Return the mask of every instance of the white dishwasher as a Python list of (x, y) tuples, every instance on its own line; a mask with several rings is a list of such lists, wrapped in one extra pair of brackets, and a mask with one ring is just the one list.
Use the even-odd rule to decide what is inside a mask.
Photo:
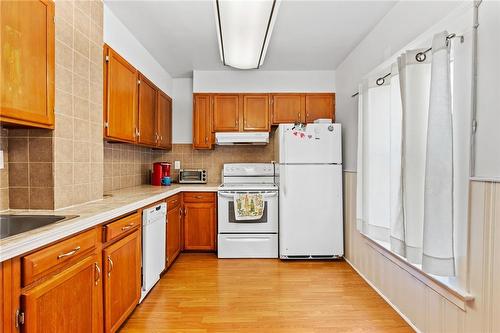
[(166, 217), (167, 207), (165, 202), (160, 204), (143, 210), (142, 248), (142, 275), (143, 273), (141, 296), (139, 303), (143, 300), (148, 293), (159, 280), (161, 272), (165, 269), (166, 225), (167, 221)]

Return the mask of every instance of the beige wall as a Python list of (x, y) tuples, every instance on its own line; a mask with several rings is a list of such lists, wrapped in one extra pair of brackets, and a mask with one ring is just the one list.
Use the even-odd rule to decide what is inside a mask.
[(149, 173), (152, 167), (152, 162), (163, 161), (172, 162), (173, 179), (177, 180), (178, 174), (176, 170), (173, 170), (173, 164), (175, 160), (181, 161), (181, 168), (202, 168), (207, 170), (209, 183), (219, 183), (221, 180), (221, 171), (224, 163), (248, 162), (269, 162), (273, 159), (274, 151), (272, 143), (265, 146), (232, 146), (220, 147), (216, 146), (214, 150), (193, 150), (191, 144), (174, 144), (171, 151), (160, 151), (143, 148), (126, 144), (106, 143), (104, 151), (104, 191), (107, 192), (126, 187), (149, 183)]
[(500, 183), (480, 182), (471, 182), (470, 197), (469, 272), (469, 291), (476, 299), (469, 303), (464, 311), (444, 297), (368, 245), (368, 241), (356, 230), (355, 204), (356, 198), (356, 173), (344, 172), (344, 180), (345, 258), (366, 278), (403, 314), (422, 332), (500, 332), (500, 318), (497, 314), (500, 304), (500, 289), (498, 285), (500, 278), (500, 226)]

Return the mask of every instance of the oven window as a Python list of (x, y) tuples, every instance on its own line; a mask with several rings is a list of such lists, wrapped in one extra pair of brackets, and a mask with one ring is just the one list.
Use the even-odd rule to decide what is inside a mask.
[(260, 219), (252, 220), (236, 220), (235, 216), (234, 207), (234, 201), (229, 201), (228, 204), (228, 210), (229, 222), (232, 223), (267, 223), (267, 202), (264, 202), (264, 208), (262, 217)]

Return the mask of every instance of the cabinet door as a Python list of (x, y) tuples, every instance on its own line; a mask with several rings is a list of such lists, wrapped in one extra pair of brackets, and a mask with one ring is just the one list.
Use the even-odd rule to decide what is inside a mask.
[(215, 251), (215, 235), (216, 231), (215, 226), (215, 203), (185, 203), (184, 206), (185, 211), (184, 220), (184, 250)]
[(104, 280), (104, 322), (105, 332), (115, 332), (126, 319), (138, 303), (141, 291), (141, 238), (140, 229), (106, 248), (103, 252)]
[(0, 122), (48, 128), (53, 128), (54, 124), (54, 10), (54, 2), (50, 0), (37, 0), (35, 1), (0, 1), (0, 10), (1, 15), (0, 26), (0, 38), (1, 42), (0, 57)]
[(305, 121), (304, 109), (305, 109), (305, 98), (304, 94), (272, 94), (272, 124), (288, 123), (303, 122)]
[(269, 95), (243, 95), (243, 121), (244, 119), (243, 128), (244, 131), (270, 131), (269, 112)]
[(180, 205), (168, 211), (167, 216), (167, 241), (166, 256), (167, 260), (166, 267), (171, 266), (176, 258), (180, 252), (181, 246), (181, 210)]
[(105, 50), (106, 59), (105, 60), (106, 75), (104, 84), (105, 104), (105, 137), (119, 141), (136, 142), (137, 103), (138, 81), (138, 74), (137, 70), (118, 54), (106, 45)]
[(157, 145), (162, 148), (168, 149), (172, 149), (172, 102), (169, 96), (160, 91), (159, 90), (158, 96), (157, 119), (157, 126), (158, 140)]
[(306, 122), (311, 123), (318, 119), (335, 119), (334, 106), (335, 99), (334, 98), (335, 94), (306, 94), (305, 98), (306, 104), (305, 103), (306, 113)]
[(193, 101), (193, 149), (212, 149), (212, 141), (211, 118), (211, 96), (207, 94), (201, 95), (195, 94)]
[(235, 94), (226, 94), (222, 95), (213, 95), (213, 128), (214, 132), (225, 131), (239, 131), (239, 95)]
[(139, 76), (139, 96), (138, 119), (138, 143), (151, 146), (155, 146), (157, 142), (156, 123), (157, 93), (157, 89), (154, 84), (141, 74)]
[(95, 254), (78, 262), (37, 286), (22, 293), (21, 297), (24, 308), (25, 316), (24, 332), (35, 333), (79, 333), (100, 332), (102, 325), (100, 314), (102, 304), (100, 300), (101, 280), (101, 272), (97, 255)]

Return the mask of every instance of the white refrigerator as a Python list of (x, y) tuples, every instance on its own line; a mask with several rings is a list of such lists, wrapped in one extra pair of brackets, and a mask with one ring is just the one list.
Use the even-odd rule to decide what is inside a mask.
[(280, 259), (320, 259), (341, 257), (344, 253), (343, 234), (342, 188), (341, 124), (317, 123), (319, 124), (309, 124), (304, 128), (298, 128), (293, 124), (280, 124), (275, 137), (276, 181), (279, 185), (279, 241)]

